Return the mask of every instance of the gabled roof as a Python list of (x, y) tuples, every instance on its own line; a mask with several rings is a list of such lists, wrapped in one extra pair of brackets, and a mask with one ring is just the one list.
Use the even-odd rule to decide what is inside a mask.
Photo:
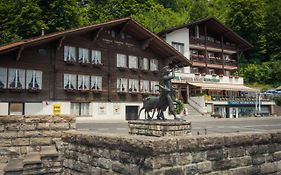
[(191, 23), (178, 26), (164, 30), (158, 33), (159, 36), (163, 36), (168, 33), (170, 33), (176, 30), (184, 28), (190, 28), (199, 24), (201, 24), (205, 23), (210, 27), (215, 28), (216, 31), (220, 32), (225, 36), (228, 38), (230, 38), (234, 41), (235, 41), (238, 46), (241, 50), (245, 50), (254, 47), (249, 42), (244, 39), (239, 35), (235, 32), (223, 24), (215, 18), (213, 17), (210, 17), (195, 21)]
[(70, 36), (74, 34), (84, 33), (93, 31), (93, 32), (98, 30), (102, 28), (107, 28), (115, 26), (123, 26), (125, 32), (129, 34), (139, 40), (144, 42), (148, 41), (149, 48), (153, 50), (161, 55), (171, 59), (172, 64), (178, 64), (182, 66), (191, 64), (192, 63), (171, 46), (164, 41), (155, 34), (150, 31), (128, 16), (127, 18), (118, 19), (98, 24), (94, 24), (86, 26), (73, 29), (66, 30), (61, 32), (57, 32), (44, 35), (23, 40), (5, 45), (0, 46), (0, 54), (3, 53), (8, 52), (19, 49), (36, 45), (60, 39), (64, 37)]

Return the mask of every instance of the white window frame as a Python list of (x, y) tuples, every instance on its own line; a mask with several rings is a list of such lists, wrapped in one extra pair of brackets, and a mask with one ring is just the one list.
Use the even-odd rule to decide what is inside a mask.
[(150, 92), (149, 81), (147, 80), (140, 80), (140, 92), (143, 93), (149, 93)]
[[(73, 74), (64, 74), (64, 89), (67, 90), (73, 90), (77, 89), (77, 75)], [(74, 87), (72, 88), (66, 88), (67, 84), (68, 86), (72, 85)]]
[(42, 71), (34, 70), (27, 70), (26, 73), (26, 89), (42, 89)]
[(90, 76), (86, 75), (78, 75), (78, 90), (90, 90)]
[(79, 117), (91, 117), (90, 112), (90, 103), (81, 103), (71, 102), (71, 114), (74, 115), (78, 116)]
[[(12, 68), (8, 70), (8, 82), (9, 88), (14, 89), (24, 89), (25, 87), (25, 70), (21, 69), (16, 69)], [(15, 85), (16, 86), (11, 86), (11, 85), (14, 81)], [(20, 85), (22, 86), (19, 86)]]
[(129, 68), (132, 69), (138, 69), (138, 58), (139, 57), (130, 55), (128, 56), (129, 64)]
[(158, 93), (159, 87), (160, 86), (156, 86), (154, 85), (159, 85), (159, 82), (157, 81), (151, 81), (150, 83), (151, 87), (150, 85), (151, 91), (151, 93), (155, 93), (154, 94)]
[(129, 92), (139, 92), (139, 80), (137, 79), (129, 79)]
[(71, 62), (76, 62), (76, 48), (71, 46), (64, 46), (64, 61)]
[(91, 76), (91, 90), (100, 91), (102, 90), (102, 76)]
[(7, 86), (7, 79), (8, 71), (7, 73), (8, 69), (6, 68), (0, 67), (0, 89), (6, 88)]
[(101, 60), (102, 54), (101, 56), (101, 51), (99, 50), (92, 50), (92, 55), (91, 53), (92, 57), (92, 64), (102, 64)]
[(128, 86), (127, 88), (128, 84), (128, 80), (125, 78), (117, 78), (117, 92), (128, 92)]
[(118, 53), (116, 55), (117, 67), (122, 67), (120, 68), (124, 67), (122, 68), (127, 68), (127, 55)]
[(89, 49), (85, 48), (79, 48), (79, 57), (78, 62), (81, 63), (90, 63), (89, 54)]
[(173, 47), (179, 52), (182, 54), (184, 54), (184, 50), (185, 52), (184, 47), (184, 43), (172, 42), (172, 47)]
[(158, 71), (158, 60), (156, 59), (150, 59), (150, 70), (153, 71)]
[(139, 62), (140, 66), (139, 65), (140, 69), (145, 70), (149, 70), (149, 62), (148, 58), (142, 57), (144, 58), (140, 58), (140, 64)]

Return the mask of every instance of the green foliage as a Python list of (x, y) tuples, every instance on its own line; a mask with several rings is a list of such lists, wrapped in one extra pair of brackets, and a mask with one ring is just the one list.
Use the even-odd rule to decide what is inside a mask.
[(281, 106), (281, 95), (279, 95), (273, 98), (274, 102), (275, 100), (276, 105)]
[(176, 109), (176, 113), (179, 114), (184, 110), (184, 103), (180, 100), (175, 100), (176, 104), (177, 102)]

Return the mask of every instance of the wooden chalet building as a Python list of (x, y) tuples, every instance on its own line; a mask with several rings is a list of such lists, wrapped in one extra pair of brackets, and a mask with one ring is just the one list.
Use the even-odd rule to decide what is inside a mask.
[(257, 99), (256, 94), (257, 90), (244, 86), (243, 77), (233, 75), (233, 71), (239, 68), (239, 59), (242, 52), (253, 47), (252, 45), (236, 33), (213, 17), (210, 17), (187, 24), (165, 30), (159, 33), (159, 36), (185, 56), (192, 64), (191, 66), (187, 66), (176, 73), (176, 78), (174, 81), (174, 86), (178, 93), (178, 97), (202, 113), (217, 114), (224, 117), (234, 118), (248, 116), (256, 112), (260, 112), (264, 115), (270, 115), (274, 113), (273, 106), (274, 106), (274, 102), (264, 99)]
[(99, 24), (96, 24), (78, 28), (27, 39), (6, 45), (0, 46), (0, 114), (4, 115), (8, 114), (12, 115), (23, 114), (27, 115), (34, 114), (52, 114), (55, 112), (62, 114), (74, 114), (86, 119), (105, 120), (105, 119), (118, 120), (132, 119), (137, 117), (137, 111), (141, 107), (143, 98), (151, 94), (157, 94), (157, 90), (154, 86), (159, 83), (162, 67), (166, 65), (190, 65), (190, 63), (185, 57), (156, 35), (143, 27), (131, 18), (124, 18)]

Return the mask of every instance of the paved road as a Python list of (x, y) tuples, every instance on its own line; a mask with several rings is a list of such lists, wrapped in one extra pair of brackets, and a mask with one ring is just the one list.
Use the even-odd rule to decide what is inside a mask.
[[(250, 118), (228, 119), (217, 119), (209, 118), (203, 117), (205, 118), (192, 118), (186, 119), (192, 122), (192, 133), (196, 135), (198, 134), (202, 135), (206, 134), (223, 133), (246, 132), (262, 132), (277, 129), (281, 129), (281, 117), (277, 117), (255, 118)], [(128, 125), (126, 121), (79, 121), (78, 119), (77, 126), (77, 130), (89, 130), (94, 132), (109, 133), (117, 133), (128, 134)]]

